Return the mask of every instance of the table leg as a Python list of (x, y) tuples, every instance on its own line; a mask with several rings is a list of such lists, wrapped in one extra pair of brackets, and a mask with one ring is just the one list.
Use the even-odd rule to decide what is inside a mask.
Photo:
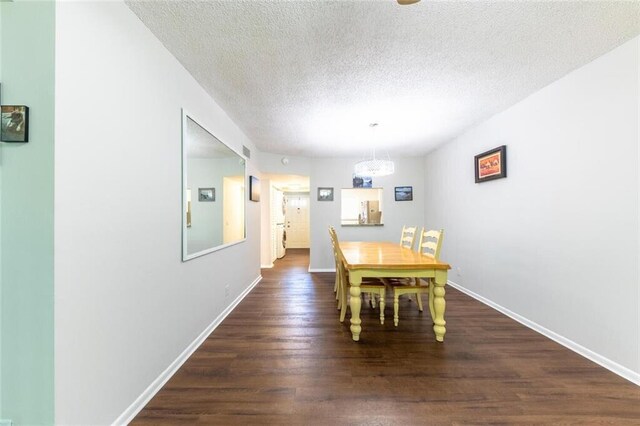
[(434, 324), (433, 328), (436, 336), (436, 341), (443, 342), (446, 331), (444, 316), (446, 304), (444, 296), (445, 296), (445, 287), (447, 280), (447, 272), (438, 270), (435, 275), (435, 278), (431, 285), (435, 285), (433, 289), (433, 304)]
[(350, 329), (352, 333), (352, 339), (358, 342), (361, 331), (361, 321), (360, 317), (361, 305), (361, 290), (360, 286), (362, 278), (356, 274), (350, 272), (350, 296), (351, 324)]
[(432, 319), (432, 323), (435, 324), (435, 319), (434, 298), (434, 291), (435, 285), (432, 279), (430, 279), (429, 286), (429, 296), (428, 302), (430, 314)]

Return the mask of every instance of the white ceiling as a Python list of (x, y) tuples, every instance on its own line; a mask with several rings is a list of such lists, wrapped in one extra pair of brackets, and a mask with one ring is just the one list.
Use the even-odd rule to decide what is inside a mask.
[[(640, 2), (570, 1), (426, 1), (404, 7), (391, 0), (364, 1), (127, 1), (128, 5), (235, 121), (261, 151), (292, 155), (317, 156), (362, 156), (373, 144), (397, 156), (423, 154), (465, 131), (468, 127), (502, 110), (640, 33)], [(381, 124), (373, 131), (368, 125), (373, 121)]]

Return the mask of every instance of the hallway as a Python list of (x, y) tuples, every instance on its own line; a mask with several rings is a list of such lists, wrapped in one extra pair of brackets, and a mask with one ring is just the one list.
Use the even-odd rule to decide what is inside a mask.
[(379, 325), (379, 313), (362, 304), (363, 332), (359, 343), (352, 342), (347, 319), (344, 324), (339, 323), (333, 292), (334, 273), (307, 273), (309, 250), (291, 248), (273, 269), (262, 269), (263, 279), (226, 319), (141, 412), (132, 424), (319, 424), (428, 424), (479, 423), (632, 422), (640, 417), (639, 391), (636, 386), (452, 288), (447, 288), (447, 334), (443, 345), (435, 341), (428, 312), (419, 313), (414, 302), (402, 300), (399, 327), (393, 327), (393, 307), (388, 293), (385, 325)]

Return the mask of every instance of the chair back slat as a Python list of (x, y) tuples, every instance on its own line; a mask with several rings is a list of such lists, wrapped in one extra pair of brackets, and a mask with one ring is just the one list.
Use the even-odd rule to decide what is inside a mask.
[(444, 230), (431, 230), (427, 231), (423, 228), (420, 239), (419, 248), (421, 254), (437, 260), (439, 259), (442, 243)]
[(416, 235), (417, 227), (411, 227), (403, 226), (400, 243), (401, 246), (405, 248), (413, 249), (414, 244)]

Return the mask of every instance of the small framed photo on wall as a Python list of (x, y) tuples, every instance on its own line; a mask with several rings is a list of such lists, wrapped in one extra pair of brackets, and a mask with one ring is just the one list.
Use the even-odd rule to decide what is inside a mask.
[(198, 201), (203, 202), (211, 202), (215, 201), (215, 188), (199, 188), (198, 191)]
[(474, 158), (475, 174), (475, 183), (481, 183), (486, 181), (498, 179), (507, 177), (506, 145), (504, 145), (476, 155)]
[(372, 188), (372, 179), (371, 177), (359, 176), (353, 175), (353, 188)]
[(400, 187), (395, 187), (395, 201), (412, 201), (413, 199), (413, 191), (412, 186), (402, 186)]
[(25, 106), (10, 106), (4, 105), (0, 107), (0, 141), (5, 142), (24, 143), (28, 141), (29, 108)]
[(250, 201), (259, 202), (260, 200), (260, 183), (259, 178), (258, 178), (254, 176), (250, 176), (249, 185), (249, 197)]
[(318, 191), (317, 200), (320, 201), (334, 201), (334, 188), (332, 187), (318, 187)]

